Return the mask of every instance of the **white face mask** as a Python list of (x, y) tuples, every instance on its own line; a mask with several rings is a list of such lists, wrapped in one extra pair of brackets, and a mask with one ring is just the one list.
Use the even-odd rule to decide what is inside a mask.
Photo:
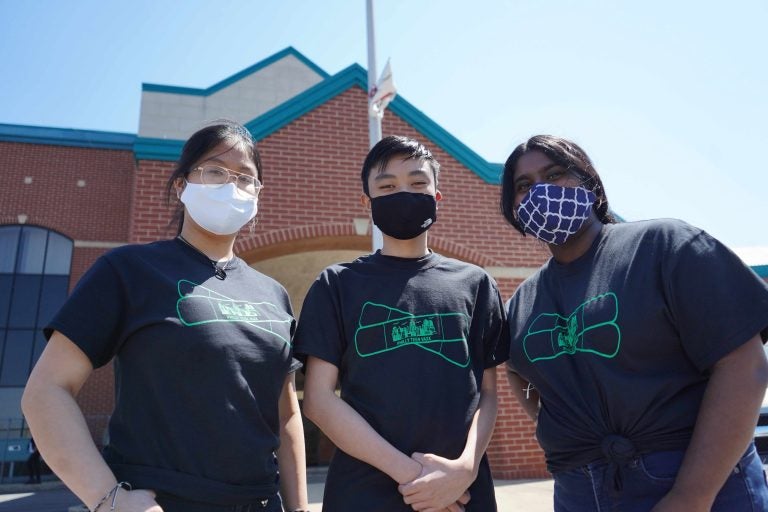
[(257, 197), (240, 190), (232, 182), (219, 186), (191, 183), (187, 182), (185, 188), (180, 197), (181, 202), (185, 205), (187, 211), (194, 221), (204, 229), (218, 235), (227, 235), (236, 233), (247, 223), (254, 218), (257, 212)]

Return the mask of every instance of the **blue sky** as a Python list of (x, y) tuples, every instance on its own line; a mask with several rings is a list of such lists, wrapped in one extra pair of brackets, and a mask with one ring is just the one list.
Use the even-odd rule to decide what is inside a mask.
[[(537, 132), (571, 137), (589, 153), (602, 176), (613, 208), (628, 220), (675, 216), (703, 228), (731, 247), (768, 246), (768, 175), (762, 158), (768, 148), (768, 30), (768, 3), (763, 0), (710, 1), (532, 0), (525, 1), (377, 0), (375, 4), (378, 68), (390, 57), (398, 93), (490, 162), (503, 162), (516, 145)], [(356, 62), (367, 68), (365, 0), (110, 0), (0, 0), (0, 123), (76, 128), (137, 133), (142, 82), (205, 88), (291, 45), (331, 75)]]

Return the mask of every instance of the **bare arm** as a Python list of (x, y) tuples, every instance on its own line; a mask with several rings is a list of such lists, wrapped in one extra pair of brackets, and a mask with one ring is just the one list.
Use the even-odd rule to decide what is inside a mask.
[(337, 447), (352, 456), (377, 468), (399, 483), (405, 483), (419, 475), (422, 466), (398, 450), (383, 438), (351, 407), (334, 393), (339, 371), (336, 366), (318, 358), (309, 357), (305, 381), (304, 412), (334, 443)]
[(303, 426), (295, 386), (295, 374), (291, 373), (286, 377), (279, 401), (280, 427), (280, 447), (277, 451), (278, 464), (280, 473), (281, 495), (285, 502), (285, 510), (308, 509), (308, 502), (306, 476), (306, 465)]
[[(71, 340), (56, 331), (51, 338), (31, 374), (22, 398), (22, 408), (39, 450), (49, 466), (86, 505), (92, 509), (117, 482), (114, 475), (101, 456), (92, 439), (84, 418), (75, 398), (93, 370), (90, 360)], [(163, 512), (155, 502), (153, 493), (144, 490), (131, 492), (120, 491), (119, 504), (123, 512)]]
[(768, 380), (768, 366), (760, 337), (757, 335), (748, 342), (724, 357), (716, 363), (705, 392), (690, 444), (672, 489), (654, 508), (652, 512), (662, 512), (684, 510), (692, 512), (709, 511), (716, 496), (751, 440)]
[(517, 399), (523, 409), (530, 418), (536, 423), (538, 415), (540, 398), (538, 392), (530, 383), (508, 368), (507, 369), (507, 377), (513, 394)]
[(477, 477), (480, 463), (490, 441), (494, 429), (498, 408), (496, 368), (484, 369), (480, 398), (477, 409), (474, 414), (463, 453), (458, 459), (452, 460), (432, 454), (414, 453), (413, 458), (425, 468), (416, 480), (400, 486), (400, 491), (404, 496), (404, 501), (415, 509), (430, 512), (440, 510), (458, 501)]

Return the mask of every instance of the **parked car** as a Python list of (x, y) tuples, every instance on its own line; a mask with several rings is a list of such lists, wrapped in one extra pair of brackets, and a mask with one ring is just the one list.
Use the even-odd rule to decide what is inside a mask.
[[(768, 390), (766, 390), (757, 425), (754, 438), (757, 450), (764, 465), (768, 465)], [(763, 346), (767, 356), (768, 356), (768, 346)]]

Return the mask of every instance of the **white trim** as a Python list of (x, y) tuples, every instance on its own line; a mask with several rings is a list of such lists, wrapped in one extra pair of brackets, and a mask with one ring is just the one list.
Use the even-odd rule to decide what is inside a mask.
[(79, 248), (115, 248), (120, 247), (127, 244), (123, 242), (93, 241), (81, 240), (74, 240), (74, 247)]
[(512, 267), (488, 266), (484, 268), (493, 278), (503, 278), (524, 279), (532, 275), (539, 270), (539, 267)]

